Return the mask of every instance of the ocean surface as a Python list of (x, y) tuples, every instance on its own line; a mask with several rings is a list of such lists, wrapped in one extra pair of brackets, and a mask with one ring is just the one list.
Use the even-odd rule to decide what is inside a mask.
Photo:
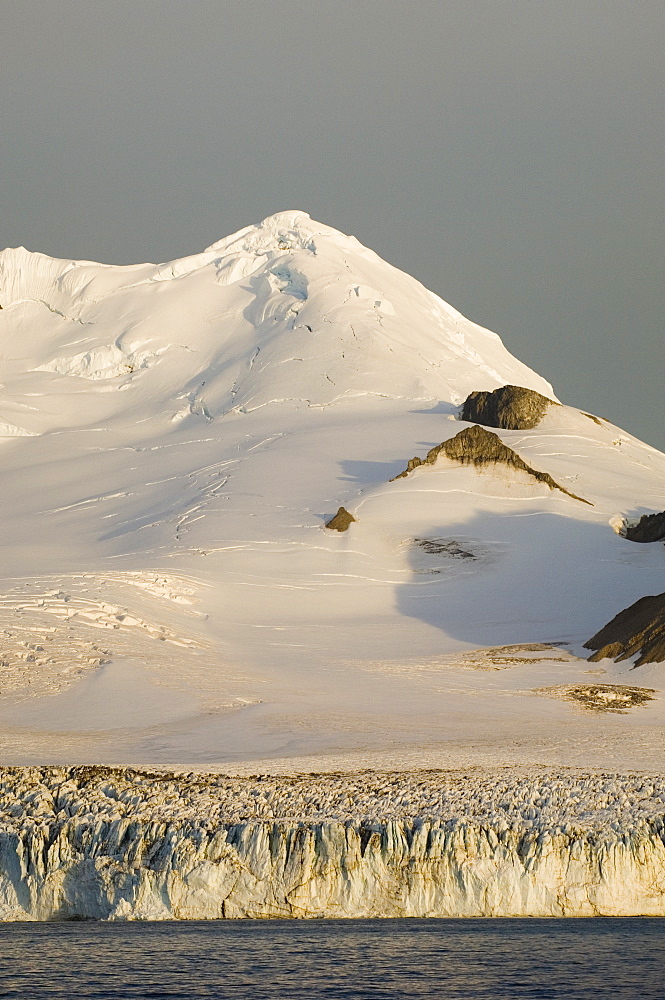
[(118, 998), (229, 998), (235, 1000), (301, 1000), (391, 1000), (426, 997), (441, 1000), (497, 1000), (501, 998), (659, 1000), (665, 996), (665, 920), (654, 918), (542, 919), (248, 921), (106, 924), (93, 922), (0, 924), (0, 997), (27, 1000), (44, 997), (107, 1000)]

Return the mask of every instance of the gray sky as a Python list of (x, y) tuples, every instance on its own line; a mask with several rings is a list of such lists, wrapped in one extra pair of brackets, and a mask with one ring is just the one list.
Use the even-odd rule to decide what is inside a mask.
[(663, 278), (665, 5), (658, 0), (156, 0), (0, 0), (0, 246), (20, 244), (56, 256), (125, 263), (181, 257), (276, 211), (297, 208), (360, 239), (389, 261), (414, 275), (470, 318), (497, 331), (510, 351), (550, 380), (561, 400), (607, 417), (652, 444), (665, 449), (663, 340), (665, 285)]

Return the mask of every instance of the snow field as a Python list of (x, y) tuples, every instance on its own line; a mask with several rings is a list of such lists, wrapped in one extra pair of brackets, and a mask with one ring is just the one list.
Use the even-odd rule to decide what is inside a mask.
[[(500, 431), (501, 440), (588, 505), (504, 467), (480, 470), (444, 459), (391, 483), (409, 460), (459, 433), (459, 406), (470, 391), (517, 383), (555, 399), (550, 384), (511, 356), (499, 340), (351, 238), (292, 211), (245, 229), (184, 260), (124, 267), (56, 260), (18, 248), (0, 253), (0, 295), (3, 569), (0, 585), (0, 750), (15, 763), (94, 761), (211, 767), (266, 761), (350, 759), (474, 764), (500, 761), (639, 769), (661, 759), (663, 709), (661, 667), (586, 663), (583, 643), (623, 607), (663, 588), (663, 546), (636, 544), (616, 534), (615, 525), (663, 507), (665, 457), (595, 415), (558, 405), (531, 431)], [(555, 694), (589, 684), (649, 688), (654, 697), (619, 714), (596, 714)], [(358, 519), (342, 534), (323, 525), (342, 504)], [(492, 654), (492, 649), (537, 645), (536, 655)]]

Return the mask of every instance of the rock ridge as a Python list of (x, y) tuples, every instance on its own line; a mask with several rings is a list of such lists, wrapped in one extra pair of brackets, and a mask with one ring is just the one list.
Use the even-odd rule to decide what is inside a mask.
[(640, 654), (633, 666), (637, 667), (647, 663), (665, 661), (665, 593), (657, 595), (645, 596), (616, 615), (612, 620), (585, 643), (585, 648), (595, 650), (588, 660), (595, 662), (607, 658), (623, 661)]
[(394, 477), (392, 481), (405, 477), (416, 468), (425, 465), (433, 465), (441, 453), (452, 460), (478, 467), (504, 465), (515, 470), (524, 472), (551, 489), (555, 489), (578, 501), (593, 506), (590, 502), (572, 493), (553, 479), (550, 474), (533, 469), (512, 449), (505, 444), (498, 435), (475, 423), (453, 437), (430, 449), (425, 458), (421, 459), (417, 456), (409, 460), (406, 469)]

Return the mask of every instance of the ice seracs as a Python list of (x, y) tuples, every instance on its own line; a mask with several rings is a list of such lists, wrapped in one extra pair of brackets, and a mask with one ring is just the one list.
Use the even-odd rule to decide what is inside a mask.
[(141, 920), (242, 918), (399, 917), (664, 915), (665, 911), (663, 820), (663, 777), (535, 773), (526, 778), (508, 774), (383, 773), (243, 780), (207, 775), (192, 776), (90, 768), (7, 770), (0, 773), (4, 804), (0, 815), (0, 920), (71, 919)]

